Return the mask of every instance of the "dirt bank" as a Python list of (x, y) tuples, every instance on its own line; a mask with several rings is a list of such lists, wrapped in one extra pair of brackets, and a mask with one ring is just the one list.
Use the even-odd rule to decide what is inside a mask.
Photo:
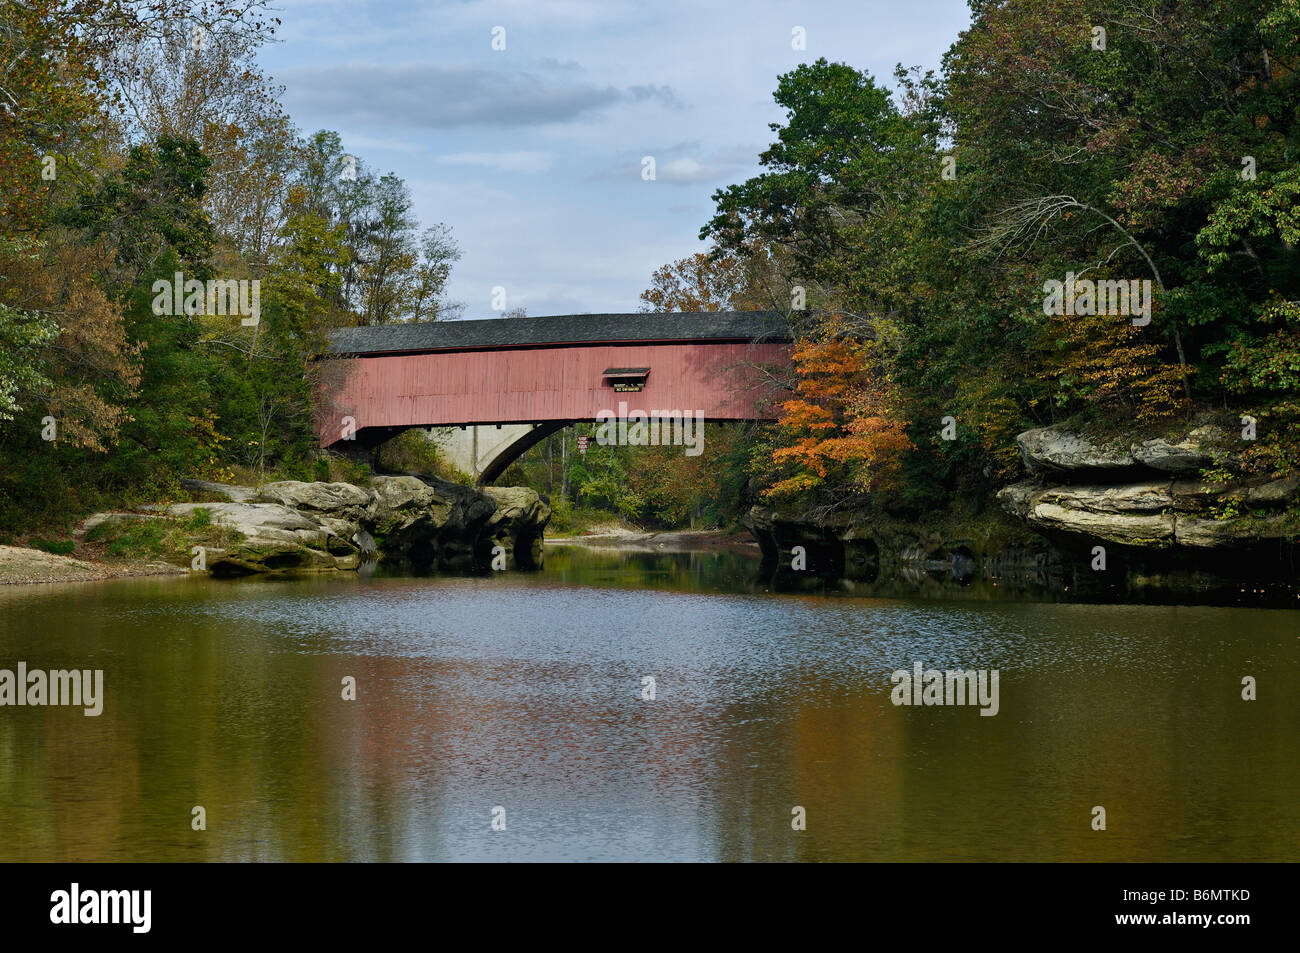
[(0, 545), (0, 585), (91, 581), (126, 576), (139, 576), (173, 574), (184, 574), (186, 570), (161, 562), (138, 562), (106, 563), (53, 554), (30, 548)]

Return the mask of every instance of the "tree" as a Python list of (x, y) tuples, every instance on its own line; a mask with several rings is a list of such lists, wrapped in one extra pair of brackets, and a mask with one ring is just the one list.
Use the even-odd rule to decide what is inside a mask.
[[(12, 364), (24, 405), (35, 402), (56, 419), (59, 437), (72, 445), (103, 452), (113, 444), (123, 423), (129, 420), (128, 402), (136, 395), (140, 382), (140, 347), (129, 341), (121, 312), (93, 281), (107, 253), (101, 248), (86, 248), (73, 245), (13, 246), (5, 245), (6, 259), (0, 265), (6, 280), (0, 305), (7, 316), (22, 315), (21, 323), (10, 324), (11, 333), (16, 331), (23, 349), (4, 360)], [(30, 363), (17, 363), (23, 352)]]
[(190, 21), (175, 21), (160, 30), (133, 34), (109, 63), (124, 134), (133, 143), (155, 143), (166, 137), (195, 142), (210, 162), (206, 175), (205, 209), (233, 250), (265, 256), (265, 240), (274, 234), (275, 202), (282, 200), (292, 162), (293, 131), (277, 102), (282, 89), (268, 82), (256, 64), (256, 52), (275, 31), (272, 23), (264, 30), (249, 29), (247, 22), (218, 21), (206, 26)]
[[(804, 286), (814, 319), (801, 325), (794, 359), (796, 398), (785, 403), (764, 471), (772, 499), (824, 494), (837, 500), (893, 487), (901, 460), (896, 459), (911, 448), (895, 366), (903, 335), (899, 313), (914, 313), (918, 301), (933, 297), (932, 276), (925, 271), (941, 242), (927, 233), (938, 167), (938, 124), (928, 103), (935, 87), (932, 78), (897, 74), (908, 95), (906, 110), (868, 75), (848, 66), (820, 60), (779, 77), (775, 99), (786, 111), (786, 123), (771, 125), (778, 140), (759, 157), (766, 172), (714, 194), (717, 212), (700, 234), (717, 240), (720, 252), (748, 261), (755, 250), (770, 249), (782, 262), (790, 284)], [(916, 252), (916, 257), (899, 256), (900, 247)]]
[(21, 410), (31, 394), (49, 390), (51, 382), (42, 368), (37, 355), (41, 347), (50, 343), (58, 335), (58, 328), (52, 319), (39, 312), (25, 312), (0, 303), (0, 421), (13, 420), (14, 413)]
[[(842, 304), (851, 310), (891, 311), (890, 287), (871, 279), (872, 271), (888, 261), (878, 240), (889, 234), (883, 220), (904, 220), (916, 197), (935, 178), (938, 123), (926, 110), (904, 115), (887, 90), (862, 71), (821, 59), (780, 76), (774, 98), (786, 112), (786, 123), (770, 125), (778, 139), (758, 158), (767, 171), (743, 183), (715, 192), (716, 215), (701, 230), (701, 238), (714, 238), (721, 251), (747, 257), (755, 247), (770, 246), (790, 254), (789, 272), (804, 279), (843, 287), (848, 293)], [(908, 82), (922, 100), (935, 84), (928, 77)]]
[[(57, 186), (60, 171), (66, 182), (76, 177), (85, 160), (96, 151), (94, 137), (106, 86), (95, 66), (112, 45), (110, 31), (99, 30), (111, 13), (107, 1), (85, 3), (11, 2), (0, 5), (0, 60), (5, 66), (0, 78), (0, 226), (5, 234), (36, 233), (47, 221), (52, 208), (47, 197)], [(43, 177), (46, 156), (54, 158), (54, 181)]]
[(774, 500), (801, 496), (827, 486), (836, 492), (851, 491), (863, 492), (890, 488), (898, 478), (902, 453), (913, 448), (886, 363), (879, 360), (882, 342), (860, 340), (832, 317), (816, 335), (799, 341), (792, 356), (799, 379), (795, 397), (783, 403), (777, 428), (784, 441), (771, 455), (782, 475), (763, 495)]
[(414, 272), (413, 278), (409, 319), (413, 321), (429, 321), (436, 320), (445, 313), (457, 310), (445, 298), (445, 287), (449, 277), (452, 264), (461, 258), (461, 250), (451, 235), (449, 226), (439, 223), (428, 228), (422, 233), (420, 243), (420, 261)]
[[(60, 332), (53, 317), (38, 311), (28, 311), (12, 307), (0, 299), (0, 421), (10, 421), (34, 395), (47, 392), (52, 385), (46, 368), (40, 358), (41, 349), (52, 342)], [(0, 237), (0, 282), (8, 279), (6, 263), (23, 254), (32, 257), (28, 243)]]
[(457, 310), (443, 295), (452, 265), (461, 255), (448, 226), (439, 223), (419, 234), (409, 189), (401, 178), (391, 173), (375, 177), (360, 158), (345, 152), (338, 134), (324, 129), (312, 135), (300, 148), (296, 184), (301, 190), (302, 210), (344, 227), (347, 256), (341, 267), (340, 304), (356, 312), (356, 323), (367, 325), (412, 320), (435, 320), (440, 314)]
[(216, 233), (203, 207), (209, 161), (196, 142), (162, 135), (157, 143), (132, 147), (121, 169), (107, 175), (80, 196), (77, 204), (62, 216), (62, 223), (80, 230), (82, 243), (110, 242), (114, 250), (110, 287), (114, 294), (146, 291), (144, 278), (172, 277), (171, 268), (188, 268), (189, 277), (206, 278)]
[[(956, 129), (956, 153), (991, 233), (1006, 238), (998, 252), (1036, 268), (1040, 276), (1088, 270), (1152, 278), (1160, 289), (1149, 337), (1158, 334), (1183, 369), (1186, 396), (1215, 397), (1225, 340), (1249, 333), (1250, 318), (1275, 288), (1288, 295), (1296, 292), (1295, 250), (1286, 243), (1283, 221), (1262, 207), (1272, 202), (1276, 213), (1293, 202), (1285, 181), (1296, 143), (1294, 64), (1300, 51), (1300, 12), (1291, 4), (1260, 0), (1138, 6), (1126, 1), (1047, 0), (1036, 4), (980, 5), (972, 29), (948, 52), (946, 108)], [(1093, 46), (1094, 26), (1106, 29), (1105, 49)]]
[(739, 297), (745, 286), (745, 275), (743, 265), (737, 258), (727, 255), (714, 256), (701, 252), (660, 267), (652, 276), (652, 286), (641, 293), (642, 310), (661, 312), (709, 312), (733, 309), (733, 300)]
[(417, 223), (411, 212), (412, 202), (409, 191), (400, 177), (389, 174), (374, 181), (368, 196), (364, 220), (354, 223), (353, 238), (358, 240), (354, 252), (357, 256), (362, 323), (368, 325), (389, 323), (407, 315), (411, 292), (411, 278), (419, 260), (414, 238)]
[[(1288, 433), (1296, 419), (1290, 303), (1300, 299), (1300, 180), (1293, 157), (1300, 151), (1300, 8), (1281, 0), (1203, 0), (1199, 3), (1138, 5), (1128, 0), (972, 2), (973, 24), (947, 52), (942, 78), (897, 69), (894, 94), (851, 66), (817, 61), (779, 77), (775, 97), (786, 113), (758, 176), (715, 193), (716, 213), (700, 233), (737, 257), (756, 240), (790, 253), (791, 269), (814, 294), (825, 333), (836, 322), (874, 349), (861, 380), (827, 352), (835, 335), (800, 334), (800, 401), (792, 402), (772, 444), (780, 490), (833, 497), (861, 491), (862, 466), (844, 466), (861, 447), (835, 441), (861, 436), (889, 443), (900, 418), (916, 449), (902, 448), (903, 498), (928, 485), (940, 493), (981, 492), (1019, 467), (1013, 436), (1027, 427), (1067, 421), (1118, 434), (1226, 403), (1269, 423), (1247, 458), (1282, 469), (1297, 455)], [(1050, 315), (1044, 307), (1045, 283), (1071, 274), (1089, 280), (1150, 281), (1155, 290), (1149, 325), (1134, 313)], [(825, 401), (846, 376), (863, 406), (842, 408), (842, 422)], [(937, 443), (934, 422), (949, 415), (961, 422), (955, 442)], [(886, 481), (872, 481), (872, 499), (891, 507)], [(879, 423), (856, 435), (847, 426), (854, 417)], [(1104, 26), (1106, 43), (1094, 45), (1096, 26)]]

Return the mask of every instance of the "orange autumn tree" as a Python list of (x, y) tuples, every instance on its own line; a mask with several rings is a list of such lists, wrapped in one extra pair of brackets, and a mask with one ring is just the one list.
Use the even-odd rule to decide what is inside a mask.
[(798, 339), (792, 358), (798, 378), (795, 397), (783, 403), (777, 427), (783, 445), (773, 451), (771, 460), (787, 474), (762, 494), (772, 501), (793, 498), (822, 487), (850, 487), (865, 491), (887, 489), (897, 481), (902, 455), (915, 447), (905, 431), (904, 415), (898, 411), (894, 383), (880, 358), (882, 336), (865, 339), (851, 332), (840, 317), (834, 317), (814, 336)]

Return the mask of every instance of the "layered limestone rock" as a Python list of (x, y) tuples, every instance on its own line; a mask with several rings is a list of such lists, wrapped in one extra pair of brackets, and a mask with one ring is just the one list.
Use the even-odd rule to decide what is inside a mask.
[[(435, 478), (378, 475), (367, 488), (344, 483), (282, 481), (257, 489), (183, 480), (185, 488), (212, 496), (224, 496), (226, 501), (176, 504), (150, 508), (178, 519), (192, 518), (197, 509), (206, 510), (211, 523), (233, 542), (204, 549), (206, 570), (219, 574), (356, 570), (364, 560), (379, 558), (398, 564), (451, 571), (469, 571), (489, 568), (497, 545), (506, 557), (505, 568), (541, 568), (543, 531), (550, 517), (550, 508), (538, 494), (526, 488), (490, 488), (484, 491)], [(87, 522), (101, 521), (110, 514), (98, 514)]]
[(190, 518), (196, 509), (206, 509), (213, 525), (237, 534), (238, 541), (222, 547), (205, 547), (203, 562), (208, 571), (219, 573), (238, 573), (341, 570), (356, 569), (360, 563), (359, 547), (319, 520), (277, 503), (257, 502), (175, 504), (162, 510), (173, 517)]
[(379, 551), (388, 560), (420, 569), (429, 567), (447, 571), (469, 571), (487, 566), (491, 546), (486, 533), (488, 522), (495, 512), (495, 501), (483, 492), (467, 486), (437, 479), (402, 476), (376, 478), (367, 517)]
[(862, 579), (871, 578), (876, 572), (874, 540), (854, 531), (847, 517), (842, 514), (828, 514), (812, 520), (803, 514), (786, 513), (769, 507), (755, 506), (740, 520), (759, 543), (764, 565), (784, 567), (798, 560), (804, 571)]
[(543, 529), (550, 517), (550, 509), (546, 502), (534, 491), (520, 487), (485, 487), (485, 491), (497, 505), (488, 522), (486, 532), (494, 545), (502, 547), (509, 567), (524, 569), (542, 568), (543, 560)]
[(920, 528), (908, 521), (876, 519), (867, 523), (854, 514), (843, 512), (828, 514), (755, 506), (740, 520), (760, 544), (765, 571), (829, 575), (861, 583), (887, 578), (918, 579), (922, 577), (961, 582), (980, 574), (995, 575), (1043, 569), (1052, 548), (1037, 535), (1012, 525), (1010, 520), (981, 521), (980, 527), (963, 527), (952, 533)]
[(1191, 478), (1207, 466), (1232, 464), (1234, 457), (1226, 430), (1207, 424), (1180, 434), (1171, 434), (1122, 446), (1116, 443), (1099, 444), (1072, 432), (1050, 428), (1028, 431), (1017, 438), (1027, 468), (1037, 477), (1006, 487), (997, 496), (1004, 508), (1041, 532), (1116, 543), (1148, 550), (1242, 548), (1296, 537), (1298, 528), (1286, 511), (1297, 501), (1300, 477), (1247, 480), (1214, 486)]
[(1023, 432), (1016, 439), (1025, 466), (1033, 473), (1054, 472), (1068, 472), (1127, 469), (1136, 465), (1128, 446), (1113, 444), (1099, 444), (1079, 434), (1048, 428)]
[[(1105, 441), (1060, 428), (1044, 428), (1020, 434), (1017, 442), (1031, 477), (1005, 488), (997, 495), (1001, 512), (940, 513), (918, 523), (881, 514), (754, 507), (743, 521), (762, 546), (765, 568), (779, 574), (801, 569), (869, 583), (882, 580), (958, 582), (981, 578), (1003, 588), (1044, 586), (1087, 597), (1150, 596), (1236, 598), (1243, 580), (1280, 582), (1278, 592), (1289, 593), (1300, 554), (1300, 475), (1207, 483), (1200, 476), (1213, 469), (1216, 476), (1237, 471), (1240, 444), (1233, 432), (1204, 419), (1182, 431)], [(1105, 544), (1111, 562), (1098, 567), (1095, 545)]]
[(1231, 458), (1227, 432), (1210, 423), (1182, 433), (1173, 433), (1139, 441), (1099, 441), (1077, 432), (1059, 428), (1043, 428), (1026, 431), (1016, 438), (1025, 467), (1033, 474), (1093, 477), (1100, 475), (1118, 475), (1144, 470), (1153, 470), (1173, 474), (1193, 474), (1213, 463), (1216, 455), (1225, 460)]

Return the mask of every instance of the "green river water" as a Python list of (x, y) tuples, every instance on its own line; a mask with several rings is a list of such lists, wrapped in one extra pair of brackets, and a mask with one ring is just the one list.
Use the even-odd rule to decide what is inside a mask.
[[(0, 668), (103, 670), (103, 713), (92, 718), (76, 707), (0, 706), (0, 860), (726, 860), (1300, 860), (1300, 610), (1084, 604), (989, 598), (954, 600), (767, 592), (753, 557), (737, 552), (635, 553), (552, 547), (544, 572), (481, 577), (151, 578), (76, 585), (0, 587)], [(891, 672), (923, 668), (999, 671), (998, 714), (984, 717), (976, 705), (894, 705)], [(1256, 679), (1257, 700), (1242, 700), (1244, 676)], [(1106, 830), (1093, 830), (1094, 807), (1106, 808)], [(343, 699), (344, 678), (356, 679), (356, 700)], [(206, 830), (194, 830), (194, 807), (205, 810)]]

